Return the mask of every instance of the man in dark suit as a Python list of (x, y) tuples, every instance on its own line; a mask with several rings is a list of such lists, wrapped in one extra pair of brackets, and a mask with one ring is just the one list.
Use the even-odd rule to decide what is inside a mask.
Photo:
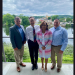
[(17, 67), (17, 71), (20, 72), (20, 68), (19, 65), (23, 66), (23, 67), (27, 66), (23, 63), (22, 62), (24, 50), (24, 45), (26, 42), (26, 37), (25, 33), (24, 28), (21, 24), (20, 26), (21, 20), (19, 17), (15, 17), (15, 21), (14, 19), (15, 23), (15, 25), (11, 27), (10, 27), (9, 31), (10, 29), (10, 40), (12, 44), (12, 46), (14, 50), (14, 54)]

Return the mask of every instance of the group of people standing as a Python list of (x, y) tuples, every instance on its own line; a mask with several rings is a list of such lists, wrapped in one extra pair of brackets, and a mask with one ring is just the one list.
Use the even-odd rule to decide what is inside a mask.
[[(12, 45), (12, 46), (14, 50), (14, 54), (17, 67), (17, 71), (19, 72), (21, 71), (20, 69), (20, 65), (24, 67), (26, 66), (23, 62), (22, 64), (24, 49), (24, 45), (26, 42), (27, 41), (29, 49), (29, 52), (31, 60), (32, 66), (32, 70), (37, 69), (38, 69), (38, 63), (37, 65), (38, 59), (38, 51), (39, 53), (39, 57), (41, 58), (42, 66), (41, 64), (41, 69), (44, 70), (45, 68), (45, 72), (47, 72), (47, 68), (48, 58), (52, 57), (51, 58), (52, 65), (51, 68), (52, 71), (55, 67), (56, 66), (55, 55), (56, 52), (57, 56), (57, 72), (60, 72), (62, 65), (62, 61), (63, 53), (67, 45), (68, 41), (68, 35), (66, 29), (60, 26), (60, 21), (57, 19), (54, 20), (54, 27), (53, 27), (49, 29), (48, 30), (48, 25), (44, 20), (40, 25), (39, 27), (39, 25), (35, 25), (35, 21), (36, 22), (34, 18), (35, 17), (29, 17), (29, 19), (30, 25), (24, 29), (23, 25), (19, 25), (21, 24), (21, 19), (19, 17), (15, 17), (14, 21), (15, 23), (15, 25), (11, 27), (10, 27), (9, 31), (10, 29), (10, 38)], [(45, 60), (45, 66), (44, 63), (44, 58)]]

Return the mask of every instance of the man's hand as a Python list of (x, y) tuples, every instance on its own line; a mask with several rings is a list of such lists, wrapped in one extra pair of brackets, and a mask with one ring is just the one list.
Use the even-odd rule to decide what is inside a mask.
[(14, 47), (14, 50), (18, 50), (17, 46), (15, 49)]
[(44, 46), (42, 48), (44, 51), (46, 47)]
[(24, 45), (26, 42), (25, 40)]
[(60, 50), (59, 53), (62, 54), (63, 54), (63, 51)]

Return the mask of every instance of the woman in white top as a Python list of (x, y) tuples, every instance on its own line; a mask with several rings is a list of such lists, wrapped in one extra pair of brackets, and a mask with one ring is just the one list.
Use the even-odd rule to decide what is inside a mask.
[(42, 22), (40, 26), (40, 30), (37, 34), (37, 41), (39, 45), (39, 57), (41, 58), (42, 66), (42, 71), (44, 68), (44, 57), (45, 59), (45, 71), (47, 71), (47, 68), (48, 58), (50, 58), (51, 54), (51, 48), (52, 36), (52, 32), (50, 31), (48, 31), (48, 26), (46, 22), (44, 22), (46, 21)]

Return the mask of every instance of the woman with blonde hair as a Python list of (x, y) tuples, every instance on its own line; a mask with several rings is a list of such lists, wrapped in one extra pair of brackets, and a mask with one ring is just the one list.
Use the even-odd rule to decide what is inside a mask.
[(52, 32), (48, 30), (48, 26), (46, 22), (44, 21), (43, 21), (40, 26), (40, 30), (37, 34), (37, 41), (39, 45), (39, 57), (41, 58), (42, 66), (42, 71), (44, 68), (44, 57), (45, 59), (45, 72), (47, 72), (47, 68), (48, 58), (52, 57), (51, 56), (51, 48), (52, 36)]

